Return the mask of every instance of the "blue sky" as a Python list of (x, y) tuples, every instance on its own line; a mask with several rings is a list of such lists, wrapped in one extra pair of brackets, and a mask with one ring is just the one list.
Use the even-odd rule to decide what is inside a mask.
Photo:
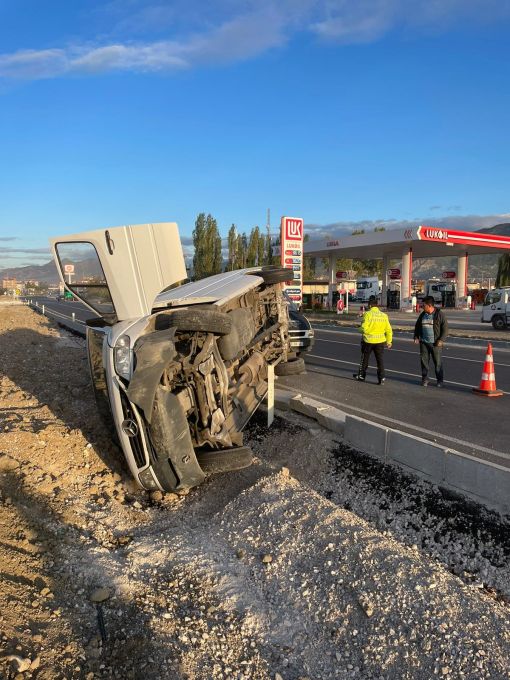
[(47, 237), (118, 224), (176, 220), (187, 244), (198, 212), (211, 212), (224, 235), (233, 221), (241, 231), (265, 225), (267, 207), (271, 209), (273, 230), (282, 214), (300, 215), (315, 234), (349, 232), (353, 226), (426, 222), (469, 229), (509, 220), (510, 152), (510, 58), (508, 48), (510, 1), (497, 0), (227, 0), (159, 2), (148, 0), (45, 0), (0, 0), (0, 268), (48, 261)]

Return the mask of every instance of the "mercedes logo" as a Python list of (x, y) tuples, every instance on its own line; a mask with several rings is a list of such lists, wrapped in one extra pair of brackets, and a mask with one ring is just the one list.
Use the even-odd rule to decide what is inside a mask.
[(134, 437), (138, 435), (139, 429), (137, 424), (134, 420), (130, 419), (125, 419), (122, 423), (121, 427), (124, 433), (129, 437)]

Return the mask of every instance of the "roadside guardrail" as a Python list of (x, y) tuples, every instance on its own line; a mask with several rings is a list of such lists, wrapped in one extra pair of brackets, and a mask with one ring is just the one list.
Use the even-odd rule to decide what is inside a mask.
[(78, 333), (84, 337), (85, 335), (85, 328), (79, 330), (66, 325), (65, 322), (75, 324), (83, 327), (87, 326), (85, 322), (77, 318), (75, 312), (72, 312), (70, 316), (61, 313), (48, 307), (48, 306), (43, 303), (29, 299), (26, 300), (26, 304), (49, 318), (54, 318), (70, 329)]

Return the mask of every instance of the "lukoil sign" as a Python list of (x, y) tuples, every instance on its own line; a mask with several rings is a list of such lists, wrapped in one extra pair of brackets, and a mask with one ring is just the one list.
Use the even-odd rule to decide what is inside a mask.
[(280, 234), (281, 242), (281, 265), (289, 269), (289, 277), (284, 286), (293, 301), (300, 302), (302, 298), (302, 276), (303, 252), (304, 222), (302, 218), (286, 217), (282, 217)]

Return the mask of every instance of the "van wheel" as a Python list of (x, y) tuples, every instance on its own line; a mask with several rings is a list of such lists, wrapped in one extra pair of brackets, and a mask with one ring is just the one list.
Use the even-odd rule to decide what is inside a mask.
[(217, 310), (187, 308), (189, 309), (175, 310), (169, 316), (169, 321), (170, 325), (176, 327), (182, 331), (197, 331), (208, 332), (220, 335), (226, 335), (232, 331), (232, 321), (228, 314)]
[(508, 327), (507, 326), (506, 322), (503, 316), (498, 315), (493, 318), (492, 321), (493, 328), (496, 330), (504, 330)]
[(285, 376), (301, 374), (306, 372), (305, 361), (301, 358), (294, 359), (296, 360), (285, 362), (281, 362), (275, 366), (275, 374), (279, 376)]
[(234, 447), (236, 448), (217, 450), (195, 451), (198, 462), (204, 473), (211, 474), (216, 474), (229, 471), (239, 470), (247, 467), (251, 465), (253, 461), (253, 454), (250, 448), (246, 447)]
[(252, 274), (261, 277), (264, 281), (264, 285), (271, 285), (279, 283), (283, 283), (289, 280), (293, 280), (293, 271), (289, 269), (281, 267), (277, 267), (269, 269), (263, 269), (259, 271), (249, 272)]

